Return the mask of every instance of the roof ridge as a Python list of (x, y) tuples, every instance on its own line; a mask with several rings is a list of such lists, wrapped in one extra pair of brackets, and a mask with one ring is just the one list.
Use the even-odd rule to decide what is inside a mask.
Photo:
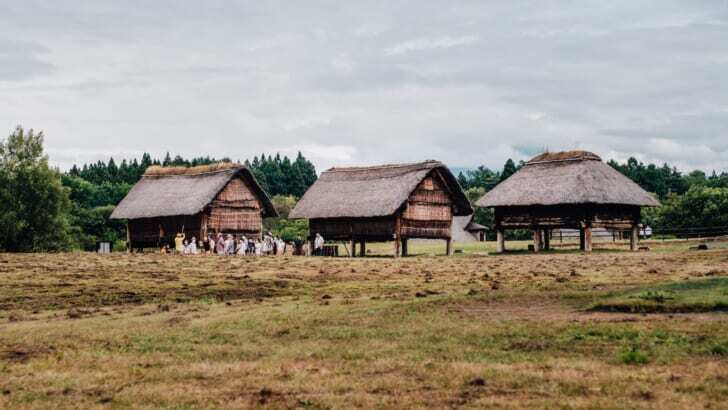
[(362, 166), (340, 167), (332, 167), (324, 172), (344, 172), (367, 171), (390, 169), (405, 168), (409, 167), (422, 166), (432, 164), (444, 165), (441, 161), (433, 160), (426, 160), (426, 161), (411, 163), (389, 164), (370, 166)]
[(194, 176), (234, 171), (247, 168), (246, 165), (234, 163), (218, 163), (214, 164), (202, 165), (193, 167), (177, 166), (168, 167), (158, 166), (151, 166), (146, 169), (142, 177), (158, 177), (181, 176)]
[(549, 152), (548, 151), (540, 154), (532, 158), (525, 163), (527, 165), (573, 161), (585, 161), (592, 160), (602, 162), (602, 158), (592, 152), (583, 150), (570, 150), (572, 151)]

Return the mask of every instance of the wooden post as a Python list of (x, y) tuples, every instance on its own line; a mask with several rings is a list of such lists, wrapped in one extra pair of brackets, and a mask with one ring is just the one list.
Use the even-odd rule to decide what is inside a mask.
[(126, 239), (127, 253), (131, 253), (132, 251), (132, 249), (130, 237), (129, 225), (127, 221), (126, 226)]
[(496, 248), (497, 253), (501, 253), (505, 252), (506, 249), (505, 244), (505, 240), (504, 229), (498, 226), (497, 231), (497, 239), (496, 237), (497, 244)]
[(360, 243), (360, 256), (362, 257), (366, 256), (366, 244), (365, 240), (361, 240)]
[(633, 225), (632, 228), (630, 238), (630, 250), (632, 251), (636, 251), (638, 250), (639, 230), (639, 226), (637, 225)]
[(452, 238), (447, 238), (446, 241), (446, 254), (447, 256), (451, 256), (453, 253)]
[(587, 252), (591, 252), (592, 250), (592, 233), (591, 226), (587, 226), (583, 229), (584, 235), (584, 251)]
[(543, 229), (544, 237), (544, 250), (550, 250), (551, 230), (549, 229), (545, 229), (544, 231)]
[(579, 249), (583, 251), (585, 250), (585, 234), (584, 229), (585, 228), (581, 227), (579, 229)]
[(536, 227), (533, 231), (533, 248), (535, 253), (538, 253), (541, 249), (541, 230), (537, 228)]
[(315, 252), (315, 238), (313, 235), (310, 240), (310, 242), (308, 256), (314, 256)]
[(349, 256), (350, 257), (352, 258), (356, 256), (356, 241), (353, 237), (351, 240), (351, 252)]
[(408, 239), (406, 238), (402, 238), (401, 241), (402, 252), (402, 256), (404, 257), (408, 256)]
[(393, 238), (394, 240), (394, 257), (398, 259), (400, 252), (400, 237), (401, 225), (400, 216), (398, 215), (396, 216), (395, 217), (395, 230)]

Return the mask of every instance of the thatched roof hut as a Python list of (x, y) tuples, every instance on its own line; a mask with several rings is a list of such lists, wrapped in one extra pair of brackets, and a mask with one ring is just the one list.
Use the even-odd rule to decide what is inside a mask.
[(599, 156), (587, 151), (571, 151), (565, 152), (540, 154), (529, 161), (521, 169), (490, 191), (476, 203), (481, 207), (518, 206), (578, 204), (607, 204), (645, 206), (659, 206), (659, 202), (652, 196), (631, 180), (601, 160)]
[(168, 240), (183, 230), (189, 236), (203, 237), (210, 233), (232, 233), (252, 235), (260, 235), (263, 217), (274, 217), (278, 215), (267, 193), (262, 189), (249, 169), (239, 164), (214, 164), (200, 167), (150, 167), (112, 213), (111, 219), (125, 219), (129, 221), (128, 230), (129, 242), (139, 245), (157, 245), (160, 240)]
[(485, 233), (487, 232), (488, 228), (473, 221), (474, 214), (466, 216), (457, 216), (453, 218), (452, 233), (452, 238), (455, 243), (481, 242), (485, 240)]
[[(659, 206), (659, 202), (635, 183), (602, 161), (600, 157), (588, 151), (569, 151), (564, 152), (540, 154), (529, 161), (521, 169), (493, 189), (477, 202), (478, 206), (495, 208), (496, 226), (499, 230), (510, 228), (533, 228), (536, 235), (544, 235), (540, 231), (558, 228), (586, 229), (585, 236), (590, 236), (591, 227), (601, 227), (615, 229), (635, 229), (639, 223), (640, 206)], [(584, 238), (582, 248), (590, 251), (590, 238)]]
[(450, 240), (452, 216), (472, 214), (472, 208), (455, 178), (445, 165), (437, 161), (427, 161), (422, 163), (359, 167), (333, 168), (323, 173), (301, 199), (288, 217), (309, 219), (312, 233), (321, 233), (325, 238), (339, 240), (350, 239), (354, 242), (396, 240), (397, 245), (402, 239), (415, 238), (434, 238)]

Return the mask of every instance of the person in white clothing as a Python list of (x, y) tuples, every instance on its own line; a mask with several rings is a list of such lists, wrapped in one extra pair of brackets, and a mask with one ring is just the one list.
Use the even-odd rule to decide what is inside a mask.
[(323, 247), (325, 242), (323, 236), (322, 236), (318, 233), (317, 233), (314, 240), (314, 255), (322, 255), (323, 253)]

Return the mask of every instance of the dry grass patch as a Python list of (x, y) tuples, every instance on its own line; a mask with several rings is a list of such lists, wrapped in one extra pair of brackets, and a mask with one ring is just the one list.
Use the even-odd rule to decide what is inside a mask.
[(643, 408), (722, 407), (728, 398), (728, 319), (724, 313), (664, 314), (605, 313), (588, 310), (595, 303), (638, 288), (723, 278), (728, 270), (728, 250), (670, 252), (481, 256), (350, 259), (173, 257), (157, 255), (0, 255), (0, 407), (27, 408), (129, 407), (154, 408), (225, 408), (258, 407), (280, 408), (557, 407), (566, 403), (573, 408)]

